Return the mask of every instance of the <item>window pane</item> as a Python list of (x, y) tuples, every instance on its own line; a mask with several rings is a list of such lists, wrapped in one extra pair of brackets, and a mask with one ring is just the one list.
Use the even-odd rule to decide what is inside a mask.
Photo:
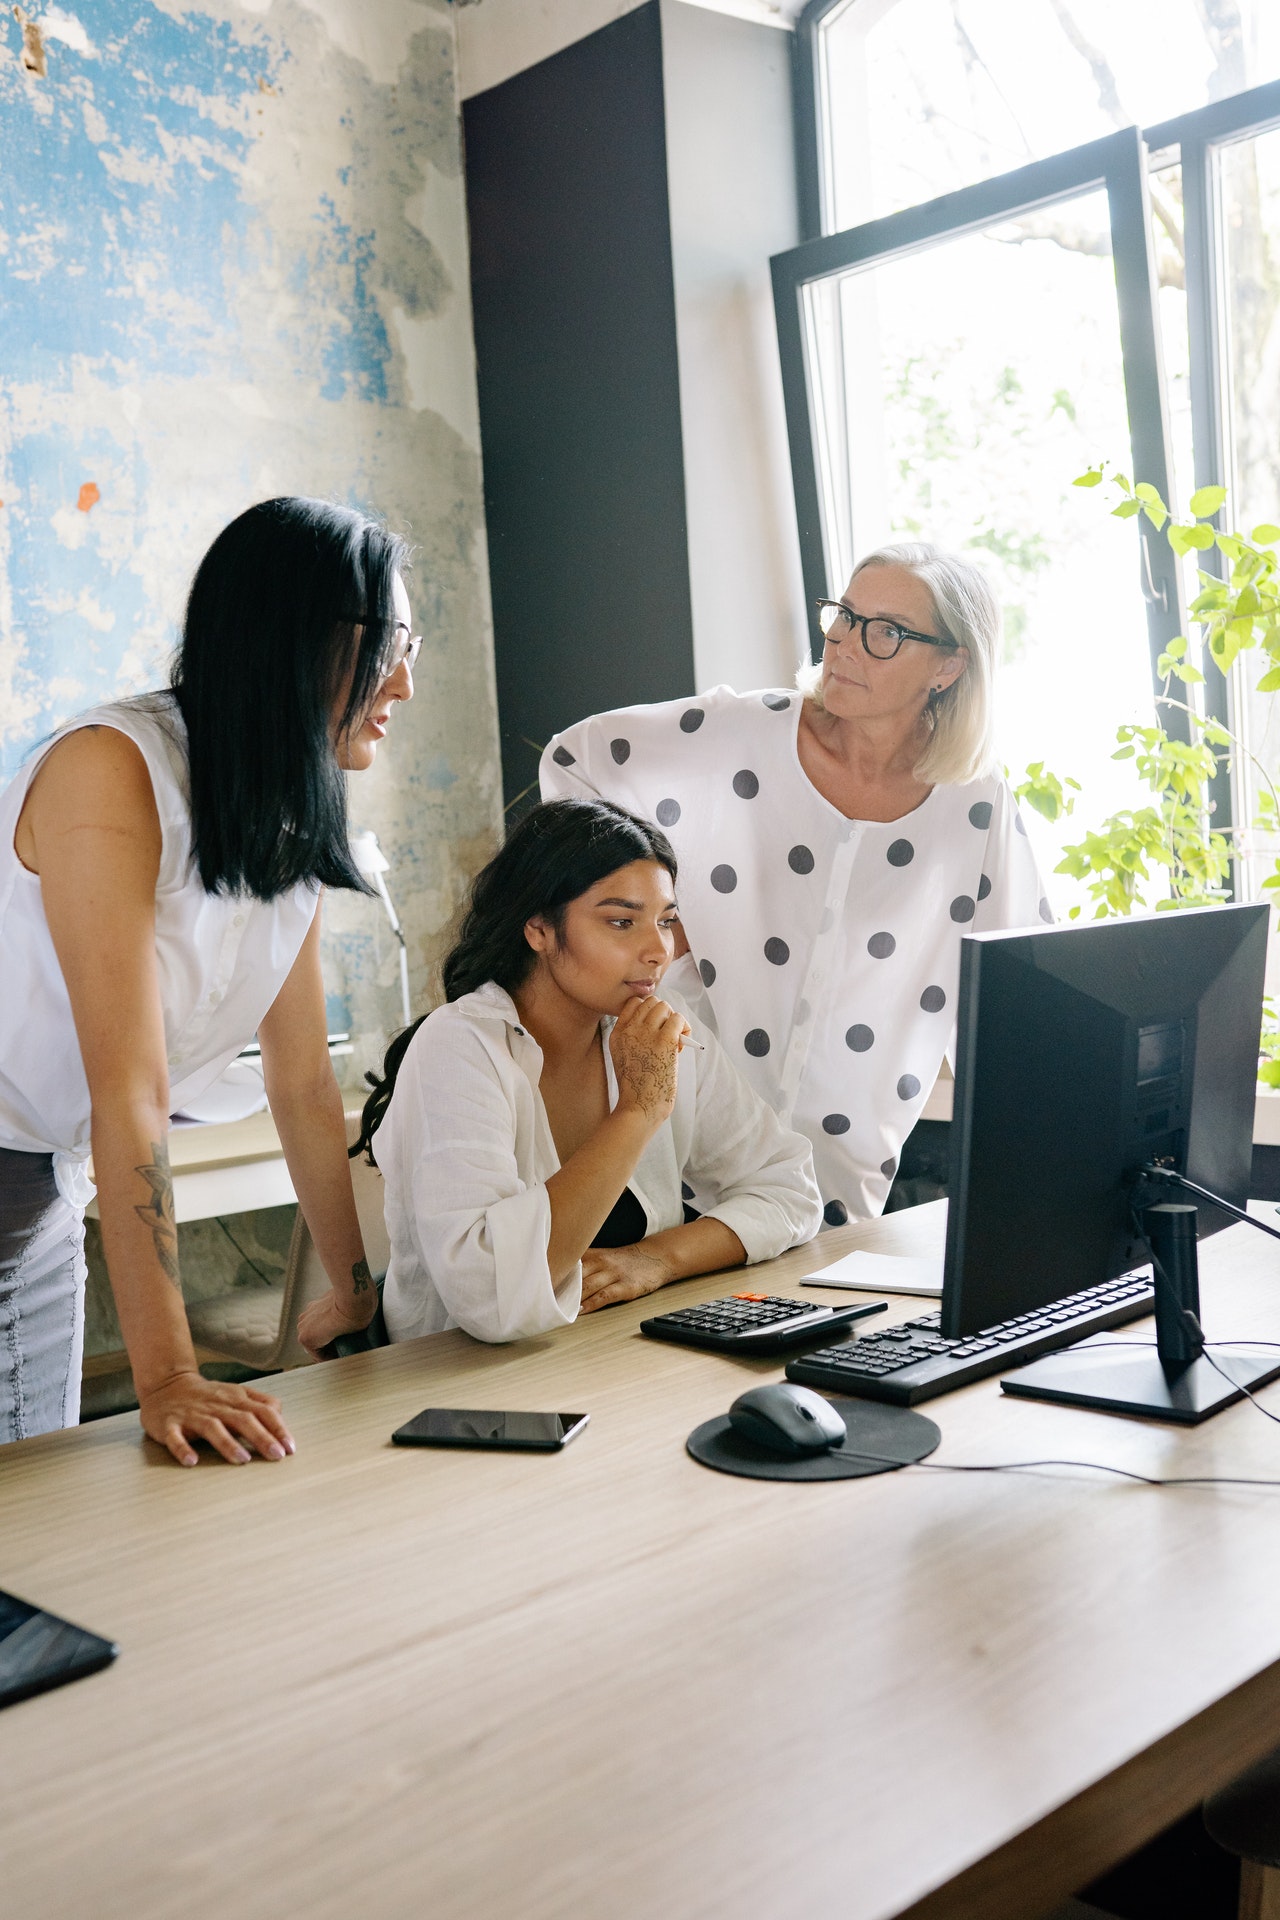
[[(1260, 522), (1280, 523), (1280, 253), (1280, 133), (1280, 129), (1221, 148), (1216, 161), (1228, 482), (1230, 487), (1229, 519), (1246, 533)], [(1234, 712), (1239, 732), (1273, 777), (1280, 759), (1280, 716), (1275, 695), (1257, 695), (1252, 691), (1266, 664), (1258, 652), (1242, 655), (1236, 673)], [(1245, 891), (1254, 896), (1278, 849), (1266, 840), (1259, 840), (1243, 864)], [(1245, 767), (1251, 802), (1258, 783), (1257, 769)]]
[(1133, 125), (1147, 126), (1280, 76), (1280, 7), (1275, 0), (1235, 0), (1211, 7), (1193, 0), (981, 0), (849, 0), (820, 29), (827, 230), (842, 230)]
[[(830, 590), (843, 591), (853, 558), (890, 539), (922, 538), (965, 552), (983, 564), (1006, 609), (1006, 638), (998, 707), (1000, 755), (1017, 777), (1035, 759), (1083, 782), (1089, 824), (1136, 799), (1133, 770), (1112, 760), (1118, 722), (1153, 716), (1149, 655), (1134, 528), (1107, 516), (1100, 494), (1071, 487), (1073, 477), (1101, 457), (1127, 467), (1129, 444), (1106, 195), (1094, 191), (1023, 218), (833, 277), (806, 289), (806, 336)], [(1073, 818), (1053, 829), (1030, 820), (1046, 870), (1084, 822)], [(1061, 910), (1079, 898), (1073, 883), (1057, 878), (1050, 894)]]

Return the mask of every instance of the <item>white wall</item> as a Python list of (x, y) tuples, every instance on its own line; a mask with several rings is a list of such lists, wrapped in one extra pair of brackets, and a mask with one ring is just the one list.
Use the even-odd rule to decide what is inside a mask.
[[(464, 99), (498, 84), (644, 4), (644, 0), (456, 0), (460, 96)], [(789, 31), (804, 4), (804, 0), (687, 0), (691, 4)]]
[(741, 689), (789, 683), (808, 645), (768, 259), (799, 240), (788, 35), (677, 0), (662, 0), (669, 189), (677, 319), (696, 681), (700, 688), (723, 682)]

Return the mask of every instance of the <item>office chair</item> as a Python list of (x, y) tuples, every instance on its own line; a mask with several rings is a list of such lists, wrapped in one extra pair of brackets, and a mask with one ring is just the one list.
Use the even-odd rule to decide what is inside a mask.
[(1203, 1815), (1206, 1830), (1221, 1847), (1241, 1859), (1241, 1886), (1237, 1920), (1280, 1920), (1280, 1749), (1254, 1765), (1239, 1778), (1204, 1802)]
[[(282, 1284), (259, 1288), (235, 1288), (227, 1294), (188, 1306), (188, 1318), (193, 1338), (202, 1358), (233, 1362), (265, 1373), (311, 1364), (313, 1358), (297, 1340), (297, 1322), (304, 1308), (327, 1291), (330, 1285), (299, 1207)], [(390, 1250), (383, 1212), (383, 1176), (362, 1158), (351, 1163), (352, 1181), (365, 1249), (372, 1275), (378, 1280), (385, 1274)]]

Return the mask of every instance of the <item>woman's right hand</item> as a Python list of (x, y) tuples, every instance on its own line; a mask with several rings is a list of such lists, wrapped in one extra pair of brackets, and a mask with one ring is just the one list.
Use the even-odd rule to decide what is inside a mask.
[(655, 1131), (670, 1115), (676, 1098), (677, 1063), (683, 1039), (690, 1033), (688, 1022), (668, 1004), (656, 997), (630, 999), (614, 1026), (609, 1045), (619, 1089), (618, 1110), (640, 1112)]
[(181, 1466), (194, 1466), (198, 1463), (193, 1440), (204, 1440), (232, 1464), (247, 1464), (253, 1450), (266, 1459), (279, 1460), (294, 1452), (294, 1443), (284, 1422), (279, 1400), (254, 1386), (207, 1380), (197, 1372), (180, 1371), (140, 1396), (139, 1419), (149, 1438), (166, 1447)]

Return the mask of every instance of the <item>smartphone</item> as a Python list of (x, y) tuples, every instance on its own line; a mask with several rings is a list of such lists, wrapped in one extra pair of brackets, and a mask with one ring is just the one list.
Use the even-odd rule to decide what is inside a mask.
[(393, 1443), (404, 1445), (548, 1451), (561, 1449), (588, 1424), (588, 1414), (427, 1408), (392, 1434)]
[(0, 1590), (0, 1708), (97, 1671), (117, 1658), (118, 1646), (14, 1596)]

